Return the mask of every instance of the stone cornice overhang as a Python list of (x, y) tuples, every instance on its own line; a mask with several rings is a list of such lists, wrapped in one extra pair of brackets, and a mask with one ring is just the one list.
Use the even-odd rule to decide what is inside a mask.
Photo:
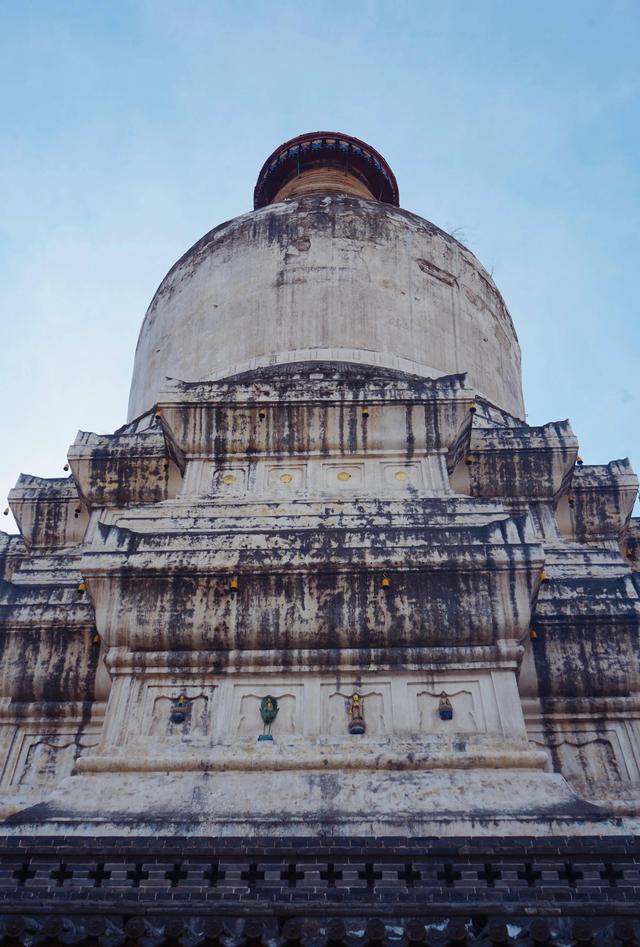
[(579, 577), (553, 577), (549, 583), (545, 583), (538, 597), (535, 616), (546, 624), (565, 624), (572, 622), (582, 625), (595, 622), (609, 621), (617, 623), (622, 620), (640, 627), (640, 596), (635, 586), (633, 576), (628, 574), (609, 577), (583, 576)]
[(71, 476), (50, 478), (21, 473), (16, 485), (11, 492), (17, 499), (25, 500), (34, 499), (57, 501), (68, 499), (77, 501), (77, 491)]
[[(532, 643), (532, 654), (537, 670), (539, 695), (543, 701), (553, 697), (563, 699), (624, 697), (636, 691), (635, 681), (640, 673), (640, 658), (638, 654), (638, 636), (640, 632), (640, 595), (631, 574), (619, 575), (623, 562), (611, 576), (557, 576), (555, 563), (549, 567), (550, 580), (540, 588), (531, 624), (536, 636)], [(581, 666), (579, 674), (574, 673), (577, 658)], [(595, 705), (589, 708), (591, 713), (602, 713)]]
[(305, 772), (314, 773), (332, 771), (376, 772), (393, 771), (414, 772), (444, 770), (493, 770), (505, 767), (526, 770), (543, 770), (549, 759), (544, 751), (524, 746), (522, 741), (504, 741), (500, 749), (495, 749), (495, 743), (488, 739), (485, 746), (481, 737), (462, 754), (450, 744), (447, 748), (431, 745), (427, 741), (417, 747), (415, 739), (396, 741), (393, 746), (327, 747), (295, 745), (279, 746), (272, 756), (259, 758), (246, 754), (246, 749), (225, 744), (210, 748), (183, 748), (177, 752), (167, 748), (147, 759), (134, 752), (136, 743), (94, 756), (87, 754), (77, 762), (77, 769), (80, 774), (123, 772), (137, 773), (180, 772)]
[(523, 646), (515, 640), (501, 639), (494, 644), (442, 646), (332, 648), (328, 647), (257, 650), (248, 648), (225, 650), (220, 649), (171, 651), (170, 658), (166, 651), (141, 650), (133, 651), (124, 646), (111, 647), (104, 658), (112, 678), (119, 675), (128, 676), (133, 672), (185, 673), (232, 674), (279, 672), (307, 674), (310, 670), (323, 672), (330, 668), (332, 673), (353, 674), (364, 666), (371, 670), (382, 671), (402, 670), (423, 672), (448, 670), (469, 671), (504, 669), (517, 670), (523, 657)]
[(95, 673), (100, 653), (100, 640), (97, 636), (93, 606), (87, 596), (79, 593), (76, 582), (75, 587), (0, 582), (0, 651), (2, 658), (0, 681), (0, 696), (15, 701), (63, 701), (93, 698)]
[(286, 524), (253, 522), (249, 533), (242, 522), (234, 528), (225, 528), (215, 519), (206, 527), (188, 532), (160, 529), (139, 531), (114, 525), (100, 524), (93, 546), (86, 548), (80, 562), (83, 576), (144, 573), (150, 575), (186, 571), (190, 574), (221, 572), (226, 574), (241, 565), (249, 573), (285, 567), (306, 573), (322, 564), (327, 572), (351, 571), (355, 568), (382, 570), (394, 566), (405, 571), (413, 569), (452, 569), (462, 571), (498, 568), (534, 570), (541, 567), (544, 557), (543, 548), (530, 527), (526, 513), (509, 518), (503, 515), (494, 521), (469, 523), (462, 517), (452, 523), (443, 518), (441, 526), (428, 519), (443, 501), (416, 500), (407, 504), (407, 524), (397, 524), (392, 514), (384, 524), (369, 524), (358, 500), (352, 501), (354, 520), (358, 513), (361, 521), (319, 529), (297, 522), (294, 514)]
[(622, 558), (618, 548), (582, 544), (568, 540), (552, 541), (545, 539), (546, 564), (548, 573), (556, 579), (587, 579), (591, 577), (606, 579), (620, 578), (629, 575), (629, 563)]
[(117, 553), (103, 555), (88, 552), (83, 560), (83, 573), (89, 582), (98, 577), (107, 578), (117, 575), (132, 579), (145, 577), (219, 575), (223, 578), (239, 571), (243, 575), (282, 574), (282, 570), (302, 575), (341, 574), (352, 575), (356, 572), (385, 574), (392, 570), (398, 570), (397, 578), (412, 572), (438, 572), (473, 573), (499, 571), (532, 573), (541, 567), (544, 560), (542, 548), (532, 544), (527, 555), (495, 545), (479, 543), (471, 549), (462, 549), (455, 543), (442, 543), (435, 549), (428, 547), (428, 538), (423, 549), (408, 541), (405, 545), (377, 545), (364, 537), (356, 548), (346, 548), (337, 544), (328, 550), (326, 545), (313, 548), (286, 550), (270, 548), (260, 550), (245, 548), (231, 551), (226, 549), (162, 549), (148, 545), (147, 550), (127, 554)]
[(28, 554), (24, 541), (20, 535), (8, 534), (0, 530), (0, 578), (9, 581), (15, 571), (24, 561)]
[[(288, 548), (277, 548), (278, 532), (239, 534), (235, 548), (213, 531), (186, 537), (185, 532), (158, 534), (134, 533), (116, 526), (99, 528), (103, 548), (88, 549), (82, 560), (82, 571), (95, 607), (98, 630), (109, 646), (125, 644), (135, 649), (261, 648), (276, 637), (280, 648), (313, 647), (321, 640), (331, 647), (444, 644), (490, 644), (500, 638), (522, 638), (528, 627), (531, 604), (540, 582), (543, 551), (538, 541), (525, 541), (526, 523), (502, 522), (456, 529), (424, 527), (404, 531), (405, 543), (398, 543), (403, 530), (336, 530), (333, 543), (319, 530), (292, 531)], [(229, 592), (232, 576), (238, 581), (238, 591)], [(391, 587), (385, 589), (382, 579), (387, 576)]]
[(70, 548), (82, 542), (88, 520), (88, 515), (72, 477), (44, 478), (25, 474), (21, 474), (15, 487), (8, 494), (9, 505), (28, 549), (45, 549)]
[(575, 466), (570, 486), (571, 502), (568, 511), (569, 535), (581, 543), (620, 542), (627, 532), (635, 502), (638, 496), (638, 479), (627, 458), (612, 461), (605, 465), (589, 465)]
[(30, 700), (24, 701), (13, 699), (8, 703), (0, 702), (0, 722), (31, 722), (42, 723), (43, 719), (52, 722), (57, 720), (66, 721), (74, 718), (80, 721), (89, 719), (100, 720), (104, 718), (106, 703), (102, 701), (69, 698), (57, 701), (37, 700)]
[[(426, 379), (388, 370), (380, 372), (381, 377), (359, 365), (356, 371), (343, 364), (310, 363), (306, 365), (288, 366), (289, 372), (279, 371), (280, 366), (262, 369), (222, 381), (187, 383), (170, 380), (159, 395), (157, 413), (168, 441), (186, 456), (223, 456), (229, 454), (265, 455), (279, 453), (289, 455), (316, 450), (328, 453), (332, 450), (344, 453), (366, 450), (368, 439), (375, 440), (379, 411), (399, 410), (405, 419), (399, 427), (398, 445), (405, 445), (408, 437), (410, 451), (416, 454), (428, 447), (446, 449), (470, 426), (475, 408), (474, 392), (464, 386), (465, 374)], [(337, 428), (332, 435), (327, 428), (331, 419)]]
[(25, 555), (20, 564), (20, 568), (14, 574), (12, 580), (16, 585), (64, 588), (76, 588), (81, 578), (79, 565), (82, 547), (78, 545), (70, 549), (39, 550), (30, 555)]
[(219, 379), (188, 382), (169, 378), (160, 393), (164, 403), (224, 404), (249, 400), (286, 402), (325, 401), (361, 402), (365, 398), (379, 400), (394, 400), (399, 397), (411, 401), (426, 399), (469, 398), (474, 392), (466, 387), (466, 372), (445, 375), (435, 378), (425, 377), (396, 369), (334, 360), (336, 361), (292, 362), (259, 367)]
[(465, 451), (465, 462), (468, 467), (470, 491), (473, 496), (485, 496), (502, 497), (509, 500), (530, 499), (556, 499), (566, 491), (574, 473), (578, 449), (578, 441), (567, 419), (536, 427), (523, 426), (513, 427), (473, 427), (469, 429), (469, 439)]
[[(114, 521), (100, 523), (91, 548), (130, 548), (133, 552), (142, 543), (173, 544), (180, 548), (181, 538), (195, 549), (204, 534), (219, 536), (252, 530), (297, 530), (308, 535), (320, 529), (405, 528), (437, 530), (439, 536), (446, 537), (448, 529), (457, 537), (472, 542), (484, 535), (486, 541), (518, 543), (539, 542), (526, 508), (513, 515), (506, 513), (502, 502), (487, 498), (461, 497), (457, 495), (400, 497), (386, 494), (371, 497), (349, 496), (339, 497), (332, 494), (301, 497), (291, 500), (257, 496), (253, 499), (208, 497), (175, 499), (165, 504), (160, 503), (146, 509), (119, 511)], [(114, 528), (121, 530), (123, 536), (110, 532)]]
[(132, 504), (146, 504), (160, 502), (168, 497), (169, 461), (175, 461), (180, 469), (184, 469), (184, 461), (181, 455), (165, 437), (157, 421), (150, 429), (140, 432), (117, 432), (112, 435), (101, 435), (80, 431), (68, 452), (68, 459), (78, 491), (89, 508), (104, 507), (120, 507)]
[[(227, 574), (241, 565), (246, 572), (262, 572), (284, 567), (302, 572), (315, 571), (323, 563), (327, 572), (352, 571), (356, 568), (380, 570), (394, 566), (403, 570), (420, 569), (472, 571), (490, 568), (523, 569), (530, 571), (541, 567), (544, 557), (542, 546), (534, 540), (510, 542), (508, 537), (498, 540), (494, 526), (461, 529), (437, 530), (419, 526), (405, 528), (389, 526), (371, 531), (367, 528), (325, 530), (319, 537), (313, 529), (283, 530), (283, 540), (290, 539), (289, 548), (277, 548), (276, 543), (281, 531), (255, 529), (250, 537), (237, 532), (244, 542), (234, 548), (223, 542), (225, 534), (207, 531), (190, 537), (179, 535), (137, 533), (111, 526), (109, 530), (113, 545), (84, 551), (81, 567), (84, 576), (143, 573), (160, 575), (185, 571), (189, 574), (220, 572)], [(259, 541), (265, 536), (272, 541), (266, 546)], [(341, 542), (331, 543), (332, 537)]]
[(76, 583), (74, 587), (67, 585), (54, 586), (54, 585), (19, 584), (0, 581), (0, 628), (2, 632), (23, 630), (28, 631), (57, 627), (68, 628), (94, 627), (93, 607), (91, 601), (79, 594)]

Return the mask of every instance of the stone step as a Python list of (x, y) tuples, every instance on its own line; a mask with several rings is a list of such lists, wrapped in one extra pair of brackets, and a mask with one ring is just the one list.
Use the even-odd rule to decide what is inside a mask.
[(546, 555), (545, 564), (545, 571), (552, 580), (565, 578), (596, 577), (606, 578), (621, 577), (629, 574), (629, 565), (618, 550), (595, 547), (587, 547), (574, 543), (568, 543), (551, 544), (543, 542)]
[(79, 592), (76, 585), (17, 583), (0, 581), (0, 619), (8, 624), (24, 620), (27, 625), (31, 622), (36, 625), (46, 617), (55, 623), (65, 625), (70, 621), (85, 620), (92, 615), (92, 605), (87, 595)]
[[(400, 527), (479, 526), (511, 519), (499, 502), (452, 497), (437, 500), (422, 498), (390, 501), (352, 498), (345, 500), (300, 499), (282, 502), (274, 501), (266, 502), (222, 499), (182, 500), (167, 501), (153, 506), (104, 514), (101, 521), (138, 532), (229, 530), (243, 530), (259, 528), (292, 528), (314, 530), (323, 528)], [(527, 514), (520, 514), (517, 519), (524, 520)]]
[(68, 586), (76, 590), (81, 580), (79, 547), (75, 547), (73, 551), (51, 555), (36, 555), (27, 556), (23, 559), (11, 578), (12, 583), (18, 585), (49, 585)]
[(532, 563), (541, 564), (543, 560), (542, 548), (533, 535), (525, 535), (526, 522), (503, 521), (479, 526), (462, 525), (455, 529), (451, 524), (443, 525), (371, 528), (271, 529), (255, 524), (250, 533), (233, 529), (218, 529), (165, 532), (135, 532), (115, 526), (101, 529), (101, 542), (94, 542), (84, 555), (81, 568), (84, 574), (89, 563), (97, 558), (129, 556), (132, 562), (159, 556), (166, 562), (167, 556), (203, 564), (223, 569), (243, 560), (249, 568), (254, 553), (260, 553), (254, 564), (259, 569), (267, 563), (297, 563), (314, 569), (318, 563), (363, 568), (368, 563), (394, 562), (398, 568), (448, 564), (486, 567), (487, 562), (531, 559)]

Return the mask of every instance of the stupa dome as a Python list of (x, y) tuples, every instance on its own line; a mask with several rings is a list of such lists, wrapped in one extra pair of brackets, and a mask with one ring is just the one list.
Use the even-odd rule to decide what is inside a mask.
[(463, 245), (430, 222), (399, 208), (396, 180), (383, 158), (369, 146), (345, 135), (322, 132), (300, 137), (274, 151), (261, 170), (254, 196), (255, 210), (221, 225), (203, 237), (172, 267), (157, 291), (145, 316), (136, 352), (129, 406), (129, 420), (152, 408), (167, 377), (188, 381), (219, 378), (266, 365), (295, 361), (333, 360), (393, 368), (428, 377), (467, 371), (467, 384), (490, 402), (517, 417), (524, 418), (519, 346), (510, 315), (491, 277)]

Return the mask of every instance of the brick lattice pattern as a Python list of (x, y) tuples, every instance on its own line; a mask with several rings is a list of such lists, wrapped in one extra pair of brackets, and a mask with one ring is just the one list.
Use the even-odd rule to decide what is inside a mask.
[(513, 941), (541, 944), (635, 943), (640, 936), (640, 840), (615, 838), (549, 839), (291, 839), (14, 838), (0, 841), (1, 932), (7, 943), (97, 943), (192, 944), (216, 941), (229, 945), (254, 943), (307, 945), (377, 943), (506, 943)]

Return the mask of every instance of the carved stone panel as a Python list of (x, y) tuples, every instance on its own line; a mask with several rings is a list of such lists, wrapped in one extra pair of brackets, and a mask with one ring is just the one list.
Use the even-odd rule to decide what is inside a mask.
[(365, 736), (370, 737), (386, 736), (392, 732), (393, 720), (391, 701), (391, 688), (389, 682), (376, 681), (375, 685), (365, 683), (358, 685), (351, 683), (341, 683), (339, 689), (334, 684), (323, 684), (321, 688), (321, 735), (330, 737), (349, 738), (350, 708), (352, 698), (355, 693), (360, 697), (365, 725)]
[(72, 774), (76, 760), (85, 749), (95, 747), (98, 742), (98, 733), (85, 733), (80, 737), (73, 733), (20, 732), (4, 780), (6, 789), (33, 789), (44, 786), (51, 786)]
[[(408, 690), (413, 697), (418, 732), (427, 734), (474, 733), (486, 732), (486, 726), (482, 691), (478, 681), (451, 681), (445, 680), (428, 685), (411, 683)], [(450, 719), (443, 719), (439, 711), (443, 692), (451, 703), (452, 715)]]
[(229, 722), (228, 734), (230, 739), (255, 740), (263, 731), (263, 723), (260, 712), (260, 703), (268, 693), (277, 698), (278, 705), (278, 714), (272, 725), (271, 732), (275, 741), (281, 738), (301, 737), (303, 733), (303, 716), (302, 685), (290, 685), (280, 686), (276, 683), (271, 683), (268, 688), (258, 686), (254, 683), (249, 685), (239, 684), (234, 686), (231, 720)]
[(175, 693), (160, 694), (154, 697), (152, 713), (149, 730), (149, 735), (159, 737), (180, 737), (193, 736), (206, 737), (210, 731), (211, 712), (209, 707), (210, 697), (205, 694), (186, 694), (174, 687)]

